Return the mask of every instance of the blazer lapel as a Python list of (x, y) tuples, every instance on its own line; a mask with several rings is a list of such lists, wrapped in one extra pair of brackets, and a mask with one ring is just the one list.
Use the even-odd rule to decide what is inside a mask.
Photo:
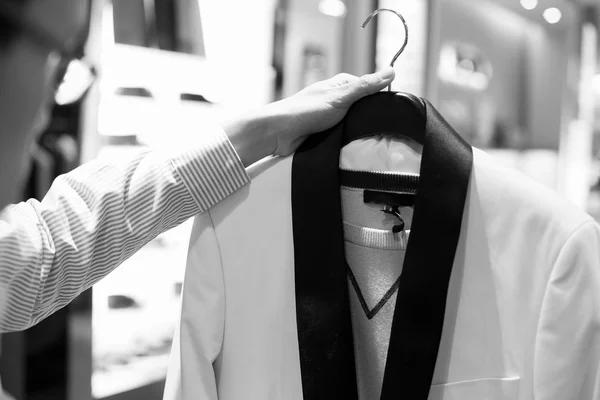
[[(296, 304), (299, 348), (304, 399), (357, 399), (357, 393), (341, 211), (339, 165), (339, 155), (344, 139), (344, 124), (340, 123), (332, 129), (312, 136), (302, 144), (294, 156), (292, 168), (292, 215), (294, 242)], [(472, 148), (449, 126), (427, 101), (426, 133), (420, 172), (420, 184), (416, 198), (410, 237), (397, 296), (381, 398), (387, 400), (397, 397), (399, 393), (411, 399), (427, 399), (441, 338), (447, 292), (458, 238), (472, 163)]]
[(292, 213), (294, 249), (296, 303), (299, 349), (304, 399), (344, 399), (353, 400), (357, 399), (352, 332), (345, 263), (338, 163), (342, 137), (342, 123), (330, 130), (311, 136), (294, 155), (292, 167)]
[(382, 390), (381, 400), (396, 399), (399, 393), (409, 399), (427, 399), (430, 388), (442, 333), (447, 295), (454, 258), (461, 228), (462, 218), (473, 161), (472, 147), (455, 132), (430, 103), (426, 101), (427, 120), (425, 140), (421, 162), (419, 187), (415, 200), (411, 230), (398, 290)]

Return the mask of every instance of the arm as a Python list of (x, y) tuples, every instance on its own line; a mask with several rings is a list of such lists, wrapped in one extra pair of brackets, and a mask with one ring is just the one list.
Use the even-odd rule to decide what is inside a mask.
[(534, 364), (534, 398), (541, 400), (561, 399), (566, 400), (591, 400), (600, 398), (600, 227), (594, 222), (587, 222), (572, 234), (563, 247), (554, 266), (546, 291), (537, 333)]
[(359, 78), (344, 74), (312, 85), (293, 96), (223, 123), (227, 137), (218, 128), (192, 151), (171, 155), (160, 152), (147, 152), (128, 162), (110, 165), (92, 162), (56, 179), (46, 197), (40, 202), (34, 200), (7, 207), (0, 212), (0, 332), (26, 329), (67, 304), (75, 297), (101, 279), (156, 236), (214, 205), (249, 181), (244, 167), (270, 154), (285, 156), (291, 154), (309, 134), (327, 129), (341, 120), (353, 102), (364, 96), (377, 92), (390, 84), (394, 77), (393, 69), (388, 69)]
[[(0, 216), (0, 305), (7, 305), (0, 312), (0, 332), (26, 329), (67, 304), (74, 298), (110, 272), (147, 243), (163, 232), (183, 222), (192, 216), (209, 208), (245, 184), (249, 179), (235, 151), (224, 134), (217, 129), (205, 138), (204, 142), (195, 150), (173, 155), (159, 152), (146, 152), (124, 163), (114, 164), (90, 163), (56, 179), (46, 197), (40, 202), (34, 200), (7, 207)], [(245, 152), (245, 157), (255, 157), (249, 152)]]

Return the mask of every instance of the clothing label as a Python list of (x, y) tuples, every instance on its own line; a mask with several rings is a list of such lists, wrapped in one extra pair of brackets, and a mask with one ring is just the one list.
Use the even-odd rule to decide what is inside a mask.
[(364, 190), (363, 195), (364, 203), (372, 203), (386, 205), (390, 206), (411, 207), (414, 205), (414, 195), (410, 194), (398, 193), (386, 192), (370, 190)]

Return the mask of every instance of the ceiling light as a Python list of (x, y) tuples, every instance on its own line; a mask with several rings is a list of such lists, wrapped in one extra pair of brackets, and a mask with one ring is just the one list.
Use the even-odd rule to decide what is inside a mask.
[(560, 10), (556, 7), (552, 7), (547, 9), (543, 12), (543, 16), (548, 23), (550, 24), (554, 24), (559, 22), (562, 16), (562, 14)]
[(538, 4), (538, 0), (521, 0), (521, 4), (524, 9), (528, 10), (532, 10), (536, 8)]
[(333, 17), (340, 18), (345, 16), (347, 11), (346, 6), (343, 1), (339, 0), (321, 0), (319, 3), (319, 11), (324, 14)]

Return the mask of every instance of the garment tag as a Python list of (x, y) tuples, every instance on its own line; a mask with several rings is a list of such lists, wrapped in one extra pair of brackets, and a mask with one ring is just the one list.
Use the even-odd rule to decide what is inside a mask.
[(398, 193), (385, 192), (372, 190), (364, 190), (363, 195), (363, 199), (364, 203), (372, 203), (391, 206), (410, 207), (414, 206), (414, 195), (410, 194)]

